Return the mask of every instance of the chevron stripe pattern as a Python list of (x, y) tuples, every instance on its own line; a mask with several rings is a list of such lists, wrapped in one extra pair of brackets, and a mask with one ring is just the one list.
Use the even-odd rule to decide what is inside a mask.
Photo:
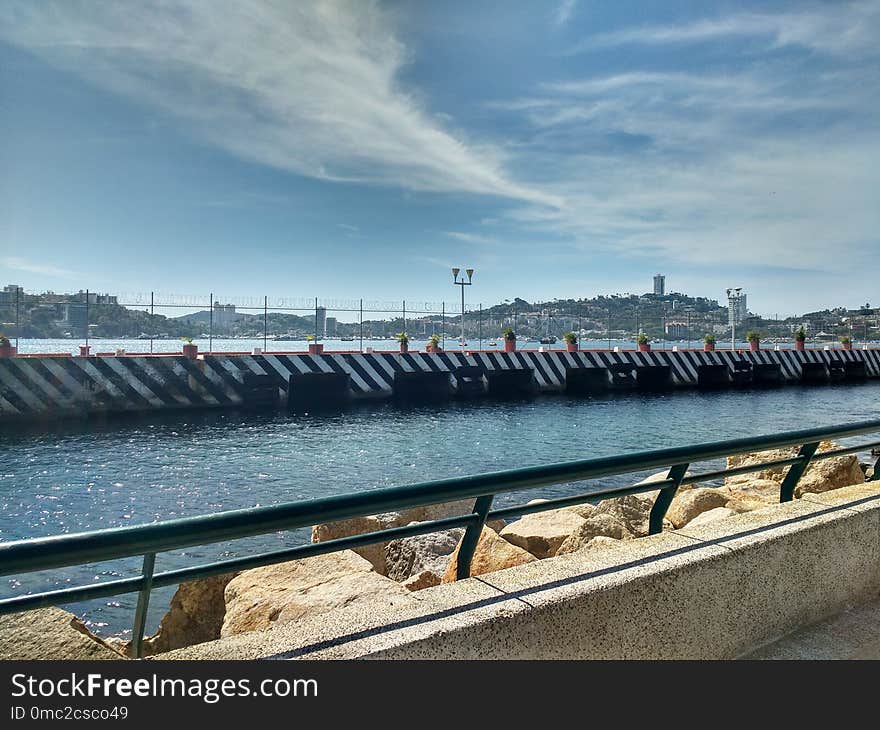
[(182, 356), (17, 357), (0, 359), (0, 416), (3, 420), (160, 409), (227, 407), (241, 405), (246, 397), (245, 374), (267, 376), (276, 383), (282, 398), (286, 395), (292, 375), (307, 373), (348, 374), (353, 398), (380, 398), (392, 396), (397, 372), (448, 372), (454, 388), (456, 369), (473, 365), (488, 373), (500, 370), (531, 370), (538, 391), (564, 390), (568, 369), (628, 367), (635, 369), (669, 367), (673, 386), (697, 386), (700, 366), (725, 366), (732, 374), (738, 362), (749, 362), (753, 365), (778, 365), (785, 380), (795, 382), (801, 379), (805, 362), (833, 367), (862, 361), (867, 377), (880, 377), (880, 350), (761, 350), (732, 352), (672, 351), (487, 352), (471, 353), (359, 353), (228, 355), (207, 355), (195, 361)]

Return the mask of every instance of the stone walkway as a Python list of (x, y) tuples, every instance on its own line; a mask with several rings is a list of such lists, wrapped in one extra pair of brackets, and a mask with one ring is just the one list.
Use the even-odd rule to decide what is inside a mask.
[(798, 630), (774, 643), (765, 646), (740, 658), (757, 660), (762, 659), (817, 659), (821, 660), (844, 659), (850, 660), (863, 659), (880, 659), (880, 598), (859, 606), (817, 624)]

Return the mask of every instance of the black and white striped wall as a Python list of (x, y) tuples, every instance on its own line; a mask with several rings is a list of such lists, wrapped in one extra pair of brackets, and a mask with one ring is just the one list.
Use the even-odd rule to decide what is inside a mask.
[(732, 374), (748, 362), (755, 366), (778, 366), (782, 380), (797, 383), (812, 366), (841, 367), (863, 363), (865, 377), (880, 377), (880, 350), (762, 350), (755, 352), (652, 351), (648, 352), (621, 351), (541, 352), (536, 351), (461, 353), (379, 353), (220, 355), (207, 355), (194, 360), (181, 356), (14, 357), (0, 359), (0, 418), (12, 420), (112, 412), (183, 408), (230, 407), (245, 404), (253, 392), (251, 383), (256, 380), (276, 390), (280, 400), (285, 401), (292, 378), (313, 373), (334, 373), (347, 379), (352, 399), (392, 397), (400, 373), (448, 373), (453, 391), (461, 368), (475, 368), (488, 377), (500, 371), (530, 371), (536, 391), (557, 391), (565, 389), (568, 370), (669, 369), (671, 386), (697, 386), (701, 367), (724, 366)]

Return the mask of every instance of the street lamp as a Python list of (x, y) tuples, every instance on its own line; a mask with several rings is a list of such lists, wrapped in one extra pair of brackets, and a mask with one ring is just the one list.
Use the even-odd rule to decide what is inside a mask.
[(731, 350), (735, 351), (735, 327), (742, 297), (742, 287), (728, 288), (726, 291), (728, 299), (729, 318), (729, 322), (731, 329)]
[(474, 273), (475, 269), (465, 269), (467, 280), (463, 276), (459, 279), (460, 268), (453, 267), (452, 272), (454, 284), (461, 287), (461, 334), (460, 345), (463, 349), (465, 343), (464, 319), (465, 315), (465, 291), (464, 287), (472, 284), (472, 277)]

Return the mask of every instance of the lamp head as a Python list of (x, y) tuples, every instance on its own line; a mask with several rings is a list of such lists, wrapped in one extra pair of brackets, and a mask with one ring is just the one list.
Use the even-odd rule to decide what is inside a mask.
[(466, 269), (466, 273), (468, 278), (469, 283), (471, 281), (473, 274), (475, 270), (473, 269)]
[(453, 267), (452, 272), (454, 280), (457, 280), (458, 275), (461, 269)]

